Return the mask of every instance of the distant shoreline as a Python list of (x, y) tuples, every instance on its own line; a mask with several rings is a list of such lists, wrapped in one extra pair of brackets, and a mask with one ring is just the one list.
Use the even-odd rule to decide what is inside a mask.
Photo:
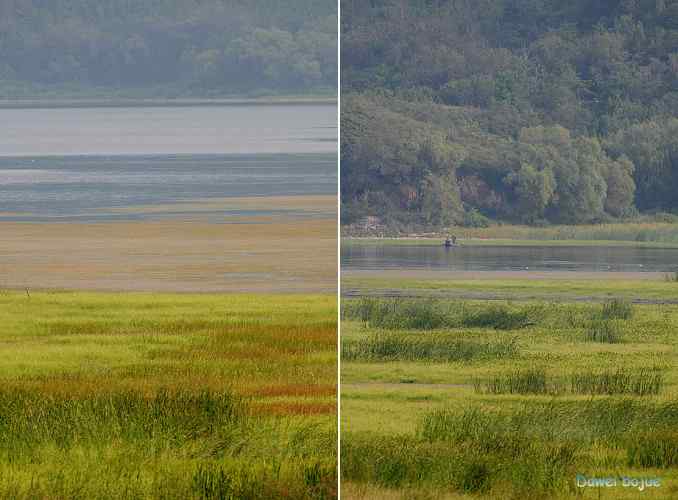
[(274, 97), (252, 98), (225, 98), (221, 99), (205, 98), (179, 98), (175, 99), (163, 98), (113, 98), (109, 99), (97, 98), (69, 99), (65, 98), (11, 99), (0, 99), (0, 109), (43, 109), (66, 108), (98, 108), (105, 107), (109, 108), (128, 107), (202, 107), (225, 106), (249, 106), (266, 105), (270, 106), (281, 105), (337, 105), (337, 99), (332, 97), (311, 96), (307, 97)]
[[(506, 238), (459, 238), (457, 243), (461, 246), (524, 246), (543, 247), (566, 246), (577, 247), (590, 246), (652, 248), (669, 249), (678, 248), (678, 243), (654, 241), (608, 240), (565, 239), (561, 240), (531, 239), (518, 238), (514, 239)], [(386, 237), (382, 238), (374, 237), (352, 237), (342, 236), (342, 245), (361, 244), (369, 245), (416, 246), (441, 246), (445, 237)]]

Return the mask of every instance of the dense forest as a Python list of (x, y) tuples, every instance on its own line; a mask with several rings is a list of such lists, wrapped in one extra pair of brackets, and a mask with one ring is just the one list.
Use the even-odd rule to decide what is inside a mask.
[(380, 217), (388, 226), (399, 228), (487, 225), (489, 220), (540, 225), (552, 223), (590, 223), (635, 218), (642, 214), (678, 213), (678, 0), (348, 0), (342, 1), (342, 142), (341, 161), (342, 223), (352, 223), (367, 215)]
[(332, 92), (336, 88), (337, 70), (337, 5), (335, 0), (0, 0), (0, 98), (37, 97), (47, 94), (130, 93), (170, 96), (214, 96)]

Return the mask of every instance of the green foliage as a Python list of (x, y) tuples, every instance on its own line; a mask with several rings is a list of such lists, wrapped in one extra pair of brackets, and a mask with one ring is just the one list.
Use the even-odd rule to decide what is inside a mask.
[[(433, 135), (444, 142), (436, 147), (453, 151), (445, 167), (449, 177), (443, 190), (461, 200), (444, 211), (454, 223), (466, 225), (479, 214), (494, 220), (539, 224), (550, 223), (583, 224), (633, 216), (638, 211), (672, 211), (678, 209), (675, 194), (678, 184), (678, 66), (677, 49), (678, 25), (667, 20), (678, 13), (678, 7), (663, 1), (607, 2), (536, 0), (420, 3), (413, 0), (385, 0), (371, 3), (342, 1), (342, 113), (345, 153), (342, 157), (342, 203), (352, 209), (350, 223), (364, 215), (378, 215), (394, 229), (443, 228), (449, 223), (438, 217), (441, 203), (412, 203), (412, 192), (418, 200), (436, 197), (431, 184), (418, 182), (411, 174), (425, 172), (424, 162), (414, 154), (404, 157), (392, 153)], [(397, 129), (396, 139), (386, 148), (383, 139)], [(369, 159), (356, 153), (372, 149)], [(382, 169), (386, 162), (393, 162), (387, 173)]]
[(545, 209), (549, 204), (555, 191), (555, 180), (553, 174), (550, 170), (544, 170), (540, 171), (530, 164), (523, 164), (518, 172), (511, 172), (504, 179), (505, 183), (513, 188), (518, 200), (518, 212), (521, 218), (527, 222), (531, 222), (543, 218)]
[(332, 89), (336, 86), (337, 68), (336, 1), (293, 0), (278, 2), (267, 0), (242, 1), (238, 0), (165, 0), (112, 2), (84, 0), (58, 0), (45, 3), (32, 0), (20, 0), (0, 3), (0, 94), (4, 97), (38, 97), (48, 94), (98, 93), (106, 95), (126, 89), (132, 94), (149, 89), (166, 97), (181, 95), (208, 97), (241, 94), (247, 95), (294, 93)]

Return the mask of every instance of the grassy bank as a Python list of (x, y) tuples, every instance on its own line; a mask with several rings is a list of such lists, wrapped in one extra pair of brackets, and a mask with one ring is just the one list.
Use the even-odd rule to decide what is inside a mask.
[(3, 345), (0, 370), (0, 498), (333, 498), (336, 494), (336, 297), (329, 295), (191, 295), (128, 293), (47, 293), (0, 292), (0, 341)]
[(452, 227), (438, 233), (426, 233), (396, 237), (377, 238), (373, 237), (353, 238), (344, 238), (341, 243), (350, 245), (352, 241), (361, 243), (377, 241), (383, 244), (420, 244), (430, 239), (437, 242), (449, 234), (453, 234), (463, 241), (459, 243), (506, 245), (559, 245), (577, 243), (577, 245), (601, 245), (666, 246), (671, 247), (678, 246), (678, 224), (669, 222), (630, 222), (620, 223), (585, 225), (558, 225), (543, 227), (512, 225), (495, 225), (484, 228)]
[(342, 309), (342, 478), (345, 498), (537, 498), (636, 498), (642, 493), (632, 488), (578, 488), (575, 483), (577, 473), (588, 477), (625, 476), (661, 479), (661, 487), (643, 490), (643, 498), (674, 498), (678, 493), (678, 350), (674, 332), (678, 326), (678, 305), (638, 305), (622, 299), (591, 303), (529, 301), (509, 302), (475, 300), (358, 298), (345, 300)]
[(567, 277), (565, 272), (562, 279), (548, 279), (548, 273), (530, 278), (525, 277), (495, 278), (496, 274), (490, 272), (486, 278), (481, 277), (485, 273), (473, 273), (477, 279), (452, 275), (447, 279), (442, 277), (443, 272), (432, 273), (438, 278), (430, 277), (430, 273), (420, 273), (414, 270), (412, 277), (402, 278), (397, 277), (398, 272), (382, 272), (364, 275), (347, 273), (342, 277), (342, 291), (346, 293), (370, 295), (394, 294), (472, 299), (535, 300), (604, 300), (616, 297), (621, 297), (637, 301), (678, 301), (678, 284), (675, 280), (675, 275), (651, 274), (652, 279), (634, 279), (623, 275), (617, 279), (613, 279), (615, 273), (592, 273), (587, 279)]

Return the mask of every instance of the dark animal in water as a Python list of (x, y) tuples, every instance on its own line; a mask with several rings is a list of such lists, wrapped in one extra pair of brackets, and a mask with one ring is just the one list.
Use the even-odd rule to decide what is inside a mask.
[(448, 236), (445, 241), (443, 245), (447, 248), (451, 247), (456, 246), (456, 236), (452, 235), (454, 236)]

